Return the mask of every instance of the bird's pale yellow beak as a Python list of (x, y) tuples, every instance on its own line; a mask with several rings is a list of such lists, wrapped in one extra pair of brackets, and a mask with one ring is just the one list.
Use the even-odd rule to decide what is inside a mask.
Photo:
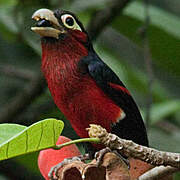
[(54, 12), (48, 9), (39, 9), (32, 15), (32, 19), (36, 21), (37, 21), (37, 23), (35, 27), (31, 27), (31, 30), (35, 32), (41, 36), (44, 37), (52, 37), (58, 39), (60, 34), (65, 32), (64, 28), (60, 25), (57, 19), (54, 14)]

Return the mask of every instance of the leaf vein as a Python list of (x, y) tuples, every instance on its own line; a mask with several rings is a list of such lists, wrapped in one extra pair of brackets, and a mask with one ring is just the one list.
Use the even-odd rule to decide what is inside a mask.
[(43, 131), (43, 123), (40, 123), (41, 127), (40, 129), (41, 129), (39, 142), (37, 146), (37, 149), (39, 149), (42, 139)]

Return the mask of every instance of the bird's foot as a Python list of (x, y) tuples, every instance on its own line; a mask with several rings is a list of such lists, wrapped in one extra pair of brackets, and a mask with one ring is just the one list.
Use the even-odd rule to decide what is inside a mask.
[(52, 180), (57, 180), (58, 178), (58, 170), (65, 165), (66, 165), (75, 161), (82, 161), (89, 160), (89, 155), (87, 154), (83, 155), (77, 156), (71, 158), (67, 158), (63, 160), (63, 161), (56, 165), (52, 167), (49, 173), (48, 174), (49, 179)]
[(128, 159), (124, 157), (116, 150), (111, 150), (111, 149), (107, 147), (95, 153), (95, 158), (97, 162), (97, 166), (100, 166), (102, 162), (102, 160), (105, 154), (109, 152), (111, 152), (115, 153), (118, 157), (122, 159), (128, 167), (129, 170), (130, 168), (130, 164)]

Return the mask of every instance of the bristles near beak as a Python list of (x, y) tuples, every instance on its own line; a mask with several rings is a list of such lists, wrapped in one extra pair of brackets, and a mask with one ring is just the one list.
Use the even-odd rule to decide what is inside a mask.
[(48, 9), (41, 9), (37, 10), (32, 16), (32, 19), (36, 20), (34, 21), (46, 20), (50, 22), (51, 23), (51, 27), (42, 27), (44, 26), (38, 27), (31, 27), (31, 30), (39, 34), (40, 36), (45, 37), (52, 37), (57, 39), (59, 38), (59, 34), (63, 33), (65, 32), (63, 28), (60, 25), (57, 19), (54, 15), (53, 11), (52, 11)]

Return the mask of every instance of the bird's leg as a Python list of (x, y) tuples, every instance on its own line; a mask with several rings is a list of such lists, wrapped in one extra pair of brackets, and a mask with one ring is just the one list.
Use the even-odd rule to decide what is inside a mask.
[(123, 160), (124, 163), (125, 161), (125, 163), (128, 167), (129, 168), (130, 168), (130, 164), (128, 159), (127, 158), (122, 156), (117, 150), (111, 150), (111, 149), (107, 147), (95, 153), (95, 158), (97, 162), (97, 166), (100, 166), (102, 162), (102, 160), (104, 156), (107, 152), (112, 152), (116, 154), (119, 158)]
[(70, 158), (66, 158), (61, 162), (51, 168), (50, 172), (48, 174), (49, 179), (53, 180), (57, 180), (58, 178), (58, 170), (65, 165), (66, 165), (75, 161), (83, 161), (88, 160), (90, 159), (89, 154), (83, 154), (85, 155), (81, 155)]

